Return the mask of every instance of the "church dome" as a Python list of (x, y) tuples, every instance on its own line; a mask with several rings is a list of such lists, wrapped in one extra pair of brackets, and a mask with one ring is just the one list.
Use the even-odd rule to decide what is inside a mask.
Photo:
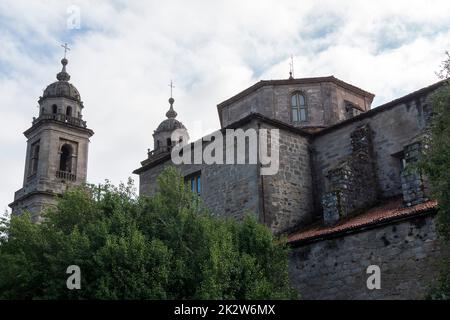
[(166, 119), (160, 123), (160, 124), (155, 131), (155, 133), (157, 133), (167, 131), (171, 131), (171, 132), (178, 129), (186, 129), (184, 125), (179, 121), (175, 119), (177, 115), (176, 111), (173, 108), (173, 104), (175, 100), (171, 97), (169, 100), (170, 105), (170, 109), (169, 110), (166, 114), (167, 119)]
[(44, 98), (63, 97), (71, 99), (76, 101), (81, 102), (81, 98), (79, 92), (74, 85), (68, 82), (70, 79), (70, 75), (66, 71), (66, 65), (68, 64), (68, 60), (64, 57), (61, 61), (63, 66), (62, 71), (57, 74), (57, 81), (47, 86), (48, 87), (44, 90), (43, 97)]
[(81, 100), (80, 95), (78, 91), (75, 86), (68, 82), (64, 81), (58, 81), (49, 85), (44, 91), (43, 98), (56, 97), (64, 97), (75, 100), (80, 102)]
[(179, 121), (174, 118), (169, 118), (165, 120), (161, 122), (161, 123), (157, 128), (155, 132), (169, 131), (173, 131), (177, 129), (186, 129), (184, 125)]

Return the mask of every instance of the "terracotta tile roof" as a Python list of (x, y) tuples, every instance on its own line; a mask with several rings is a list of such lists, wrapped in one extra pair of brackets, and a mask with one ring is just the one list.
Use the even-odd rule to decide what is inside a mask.
[(288, 236), (288, 243), (304, 242), (329, 236), (366, 227), (401, 218), (405, 218), (437, 208), (437, 201), (432, 200), (410, 207), (404, 207), (401, 198), (397, 198), (391, 200), (376, 207), (370, 209), (366, 212), (342, 222), (337, 225), (328, 227), (326, 226), (317, 226), (296, 232)]

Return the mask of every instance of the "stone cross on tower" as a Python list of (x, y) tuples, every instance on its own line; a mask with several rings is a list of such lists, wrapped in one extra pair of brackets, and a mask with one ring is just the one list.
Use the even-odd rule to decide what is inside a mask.
[(173, 88), (175, 88), (175, 86), (173, 84), (172, 80), (171, 80), (169, 85), (167, 86), (170, 86), (171, 90), (170, 88), (170, 98), (173, 98)]
[(64, 58), (66, 58), (67, 51), (70, 51), (70, 48), (69, 48), (67, 43), (63, 43), (65, 44), (60, 46), (64, 48)]

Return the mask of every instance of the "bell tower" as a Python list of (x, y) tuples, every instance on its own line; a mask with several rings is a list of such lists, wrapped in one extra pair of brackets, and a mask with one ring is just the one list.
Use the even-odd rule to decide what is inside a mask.
[(79, 93), (75, 86), (69, 83), (70, 77), (66, 70), (68, 62), (65, 56), (61, 61), (62, 69), (56, 76), (57, 81), (47, 86), (39, 100), (39, 117), (33, 117), (32, 126), (23, 133), (27, 139), (27, 145), (23, 184), (22, 188), (15, 193), (14, 202), (9, 205), (12, 209), (12, 215), (19, 215), (26, 211), (31, 212), (33, 221), (39, 221), (41, 210), (56, 203), (56, 196), (60, 195), (70, 187), (86, 182), (89, 140), (94, 133), (87, 125), (83, 119), (82, 112), (84, 107)]

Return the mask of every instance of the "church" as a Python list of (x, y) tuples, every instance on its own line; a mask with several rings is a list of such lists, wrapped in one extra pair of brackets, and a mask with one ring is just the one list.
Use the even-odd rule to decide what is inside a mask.
[[(428, 197), (427, 179), (419, 171), (406, 169), (417, 162), (423, 147), (431, 113), (428, 96), (441, 86), (439, 82), (372, 109), (374, 94), (332, 76), (311, 78), (294, 78), (292, 74), (286, 79), (260, 81), (216, 106), (221, 126), (213, 135), (224, 135), (230, 129), (248, 131), (276, 130), (278, 135), (279, 167), (274, 175), (261, 175), (262, 164), (186, 163), (176, 165), (193, 191), (197, 193), (214, 214), (238, 219), (252, 213), (276, 235), (285, 235), (292, 248), (290, 258), (290, 278), (304, 299), (422, 299), (436, 278), (443, 255), (448, 254), (439, 241), (436, 229), (437, 203)], [(23, 186), (15, 195), (11, 206), (14, 215), (29, 210), (37, 222), (42, 209), (55, 203), (55, 197), (74, 185), (80, 185), (86, 181), (89, 139), (94, 134), (82, 117), (83, 105), (79, 92), (69, 81), (70, 77), (66, 69), (68, 62), (65, 57), (56, 81), (48, 86), (39, 100), (39, 114), (25, 132), (27, 147)], [(168, 166), (173, 166), (172, 150), (179, 145), (190, 148), (199, 143), (204, 148), (214, 140), (209, 136), (195, 142), (189, 142), (188, 128), (177, 118), (175, 99), (170, 97), (166, 117), (155, 130), (153, 145), (138, 168), (132, 172), (140, 177), (140, 195), (147, 196), (156, 193), (156, 177)], [(372, 266), (380, 267), (382, 288), (369, 289), (367, 285), (367, 269)], [(179, 133), (179, 139), (172, 139), (175, 131)]]

